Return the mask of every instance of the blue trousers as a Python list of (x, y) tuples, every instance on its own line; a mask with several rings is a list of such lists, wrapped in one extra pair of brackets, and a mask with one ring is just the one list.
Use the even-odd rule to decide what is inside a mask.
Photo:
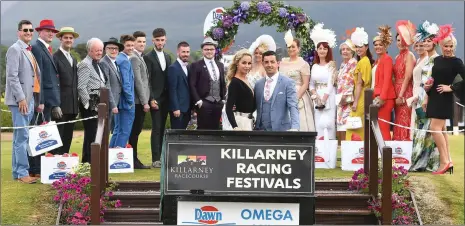
[[(29, 128), (24, 128), (20, 129), (15, 129), (13, 133), (12, 152), (12, 171), (13, 179), (18, 179), (29, 175), (29, 164), (28, 160), (29, 140)], [(28, 105), (28, 112), (24, 115), (19, 112), (19, 106), (8, 106), (11, 112), (12, 116), (13, 127), (19, 127), (28, 126), (33, 116), (34, 112), (34, 99)]]
[(124, 148), (128, 142), (132, 128), (133, 123), (135, 115), (135, 108), (131, 108), (133, 109), (127, 110), (119, 109), (119, 110), (118, 114), (114, 114), (114, 125), (112, 137), (109, 144), (110, 148), (120, 147)]

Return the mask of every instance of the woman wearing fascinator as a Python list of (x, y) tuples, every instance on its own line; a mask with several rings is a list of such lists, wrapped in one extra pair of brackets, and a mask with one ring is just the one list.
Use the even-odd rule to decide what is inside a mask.
[(276, 45), (274, 39), (269, 35), (262, 35), (257, 38), (255, 42), (253, 42), (249, 49), (250, 54), (252, 54), (252, 67), (250, 71), (247, 76), (247, 78), (249, 82), (252, 87), (253, 88), (255, 84), (259, 79), (263, 78), (266, 74), (265, 70), (262, 63), (262, 54), (267, 51), (276, 51)]
[(299, 57), (300, 49), (300, 42), (298, 39), (294, 39), (290, 30), (285, 34), (285, 39), (287, 47), (289, 58), (283, 58), (280, 64), (279, 69), (280, 73), (289, 77), (295, 81), (295, 85), (297, 94), (298, 106), (299, 111), (300, 131), (315, 131), (314, 115), (313, 110), (313, 105), (311, 101), (310, 95), (308, 91), (310, 78), (310, 67), (308, 63), (301, 57)]
[[(462, 60), (456, 57), (455, 56), (455, 50), (458, 42), (452, 32), (453, 31), (451, 25), (444, 25), (439, 27), (438, 33), (433, 40), (434, 42), (440, 44), (442, 55), (435, 58), (431, 74), (434, 82), (425, 86), (428, 96), (428, 102), (426, 112), (426, 117), (431, 118), (430, 129), (434, 131), (447, 131), (445, 120), (453, 117), (454, 98), (453, 92), (461, 87), (455, 86), (458, 84), (465, 78), (465, 68)], [(451, 158), (447, 133), (433, 133), (432, 135), (440, 154), (440, 165), (437, 171), (433, 172), (433, 174), (443, 174), (447, 172), (453, 173), (453, 166)]]
[(387, 141), (391, 140), (390, 125), (386, 123), (391, 121), (392, 111), (395, 104), (396, 95), (392, 79), (393, 67), (393, 59), (388, 55), (387, 50), (392, 42), (392, 35), (390, 31), (391, 27), (384, 25), (377, 28), (381, 31), (374, 37), (373, 42), (374, 48), (378, 58), (376, 61), (374, 81), (374, 97), (373, 104), (378, 105), (379, 107), (379, 118), (388, 121), (386, 122), (379, 121), (379, 126), (384, 140)]
[(317, 51), (311, 71), (310, 90), (312, 94), (311, 98), (314, 102), (315, 116), (316, 121), (315, 126), (318, 133), (318, 137), (324, 136), (325, 139), (336, 139), (336, 109), (335, 96), (336, 90), (335, 88), (337, 72), (336, 65), (333, 59), (332, 48), (336, 47), (336, 36), (333, 30), (323, 29), (323, 24), (319, 24), (315, 25), (310, 33), (310, 37), (315, 44)]
[(439, 28), (436, 24), (425, 21), (417, 27), (417, 32), (415, 36), (415, 41), (422, 44), (427, 54), (423, 63), (418, 63), (414, 69), (414, 81), (419, 80), (421, 88), (418, 89), (416, 97), (413, 101), (412, 105), (415, 112), (416, 113), (415, 126), (418, 130), (414, 131), (413, 139), (412, 160), (412, 164), (409, 170), (412, 171), (436, 171), (439, 167), (439, 153), (431, 134), (425, 130), (430, 130), (431, 119), (426, 117), (426, 108), (428, 101), (428, 96), (425, 90), (432, 81), (431, 74), (432, 68), (434, 64), (434, 60), (438, 55), (436, 51), (436, 45), (433, 41), (439, 30)]
[[(364, 93), (365, 89), (370, 88), (372, 80), (372, 66), (373, 62), (372, 55), (369, 48), (368, 34), (365, 32), (363, 27), (357, 27), (351, 35), (351, 40), (355, 47), (357, 63), (354, 73), (354, 81), (355, 85), (354, 94), (354, 100), (351, 107), (352, 110), (347, 120), (346, 127), (346, 140), (352, 140), (352, 137), (360, 137), (361, 140), (364, 140), (364, 130), (362, 117), (364, 116)], [(353, 124), (357, 126), (350, 128), (348, 127)]]

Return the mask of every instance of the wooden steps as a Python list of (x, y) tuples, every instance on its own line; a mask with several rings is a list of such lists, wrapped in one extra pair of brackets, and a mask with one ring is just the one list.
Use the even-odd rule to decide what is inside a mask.
[[(370, 195), (357, 193), (348, 190), (348, 181), (316, 181), (315, 203), (316, 207), (316, 224), (324, 224), (328, 225), (347, 224), (357, 225), (378, 224), (377, 219), (367, 207)], [(104, 224), (120, 225), (137, 224), (162, 224), (159, 220), (160, 186), (160, 182), (117, 182), (117, 191), (113, 192), (112, 200), (121, 199), (122, 207), (115, 209), (108, 209), (104, 215), (105, 220)]]

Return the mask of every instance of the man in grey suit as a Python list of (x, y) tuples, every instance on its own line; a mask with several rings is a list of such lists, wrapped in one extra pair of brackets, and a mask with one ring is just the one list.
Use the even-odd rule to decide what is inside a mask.
[[(19, 40), (10, 47), (6, 54), (6, 78), (5, 103), (9, 108), (11, 112), (13, 125), (15, 127), (23, 127), (28, 125), (32, 118), (34, 111), (34, 105), (33, 92), (35, 80), (40, 80), (40, 70), (34, 56), (31, 52), (30, 42), (33, 35), (33, 27), (31, 22), (27, 20), (21, 20), (18, 25), (18, 34)], [(29, 176), (28, 150), (29, 148), (29, 128), (23, 128), (21, 129), (15, 129), (13, 133), (12, 152), (12, 170), (13, 178), (21, 182), (30, 184), (36, 182), (38, 178)]]
[(116, 63), (116, 57), (119, 55), (117, 54), (125, 48), (121, 43), (119, 43), (118, 39), (112, 37), (106, 42), (104, 42), (104, 47), (106, 55), (100, 60), (100, 67), (104, 74), (108, 76), (108, 81), (107, 82), (111, 88), (110, 103), (111, 114), (110, 119), (110, 126), (112, 133), (114, 128), (114, 119), (113, 121), (114, 114), (118, 114), (118, 106), (121, 93), (122, 82), (121, 81), (121, 75), (118, 67)]
[(275, 131), (296, 131), (300, 128), (297, 96), (294, 81), (286, 76), (279, 74), (278, 69), (278, 65), (275, 51), (268, 51), (263, 54), (263, 63), (267, 76), (259, 80), (256, 84), (254, 88), (257, 110), (257, 118), (255, 128), (256, 130)]
[(144, 166), (138, 158), (137, 155), (137, 149), (139, 136), (142, 130), (145, 117), (145, 114), (150, 111), (149, 101), (150, 97), (150, 83), (148, 70), (144, 60), (142, 56), (146, 46), (146, 34), (141, 31), (137, 31), (133, 33), (134, 38), (136, 39), (134, 49), (134, 54), (130, 56), (130, 60), (133, 70), (134, 74), (135, 96), (135, 118), (133, 123), (129, 141), (128, 143), (132, 146), (133, 150), (134, 164), (134, 169), (149, 169), (149, 166)]

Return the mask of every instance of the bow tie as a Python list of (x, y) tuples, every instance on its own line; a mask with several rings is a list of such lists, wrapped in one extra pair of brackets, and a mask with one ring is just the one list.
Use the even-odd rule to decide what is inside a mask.
[(32, 50), (32, 46), (30, 44), (26, 49), (26, 50), (31, 51)]

